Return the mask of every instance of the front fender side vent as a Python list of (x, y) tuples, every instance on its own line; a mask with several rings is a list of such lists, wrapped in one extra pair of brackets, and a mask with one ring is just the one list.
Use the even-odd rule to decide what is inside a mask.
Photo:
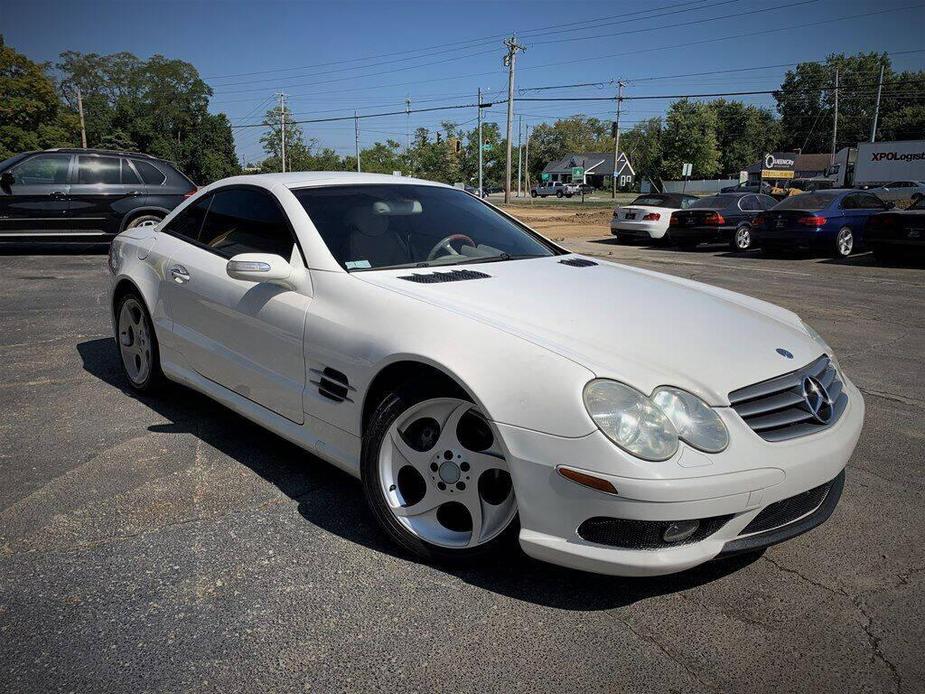
[(593, 261), (582, 258), (569, 258), (558, 261), (561, 264), (567, 265), (575, 267), (589, 267), (598, 265), (598, 263)]
[(425, 274), (416, 273), (405, 276), (400, 276), (397, 278), (413, 282), (429, 284), (434, 283), (450, 282), (488, 278), (492, 276), (482, 272), (471, 270), (454, 270), (445, 272), (436, 272)]
[(354, 387), (350, 385), (347, 376), (341, 372), (330, 367), (326, 367), (322, 370), (314, 369), (310, 369), (311, 376), (310, 383), (317, 386), (319, 393), (326, 398), (338, 402), (354, 402), (349, 396), (350, 391), (355, 391)]

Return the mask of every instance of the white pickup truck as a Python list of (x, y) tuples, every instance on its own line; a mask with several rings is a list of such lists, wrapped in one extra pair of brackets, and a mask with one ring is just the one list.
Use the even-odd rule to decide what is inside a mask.
[(559, 198), (566, 197), (570, 198), (574, 195), (581, 195), (581, 190), (579, 184), (556, 181), (542, 184), (533, 187), (530, 193), (532, 197), (545, 197), (553, 195)]

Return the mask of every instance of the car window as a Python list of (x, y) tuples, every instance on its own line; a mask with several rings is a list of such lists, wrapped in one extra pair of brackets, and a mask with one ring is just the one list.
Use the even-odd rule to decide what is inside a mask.
[(721, 194), (702, 198), (692, 203), (689, 208), (718, 208), (723, 209), (734, 206), (738, 203), (739, 196), (735, 194), (731, 195), (727, 194)]
[(288, 260), (292, 252), (294, 241), (287, 218), (271, 194), (265, 191), (247, 188), (232, 188), (216, 191), (199, 235), (199, 242), (228, 258), (241, 253), (267, 253), (279, 255)]
[(688, 196), (681, 199), (681, 208), (686, 209), (692, 206), (699, 198), (692, 196)]
[(641, 195), (632, 201), (631, 205), (656, 206), (672, 206), (672, 201), (670, 197), (666, 195)]
[(24, 185), (45, 185), (66, 184), (71, 157), (67, 155), (57, 154), (40, 154), (26, 160), (13, 168), (11, 172), (15, 184)]
[(116, 157), (102, 156), (92, 156), (80, 155), (78, 161), (77, 184), (121, 184), (121, 172), (120, 159)]
[(422, 264), (449, 265), (465, 262), (478, 262), (488, 258), (550, 256), (554, 251), (521, 225), (473, 197), (454, 189), (417, 184), (370, 184), (299, 189), (292, 191), (306, 211), (335, 259), (348, 270), (364, 270), (395, 266), (414, 266)]
[(136, 159), (132, 161), (141, 176), (145, 184), (152, 185), (161, 185), (166, 179), (166, 175), (152, 164), (146, 161)]
[(774, 206), (775, 209), (814, 210), (818, 210), (826, 208), (830, 205), (835, 196), (818, 192), (813, 193), (805, 193), (786, 198)]
[(769, 209), (777, 204), (777, 200), (767, 195), (761, 195), (757, 196), (759, 201), (760, 209), (765, 210)]
[(123, 184), (133, 184), (142, 183), (139, 177), (131, 167), (128, 160), (123, 158), (121, 161), (121, 179)]
[(872, 194), (860, 194), (856, 196), (857, 200), (856, 202), (858, 209), (884, 209), (885, 205), (879, 198)]
[(920, 197), (915, 203), (911, 205), (908, 209), (921, 210), (925, 210), (925, 197)]
[(761, 209), (758, 203), (757, 196), (753, 195), (749, 195), (742, 198), (739, 202), (740, 209), (747, 211), (756, 211)]
[(179, 213), (164, 227), (164, 231), (189, 240), (198, 240), (200, 230), (212, 199), (210, 194), (190, 205)]

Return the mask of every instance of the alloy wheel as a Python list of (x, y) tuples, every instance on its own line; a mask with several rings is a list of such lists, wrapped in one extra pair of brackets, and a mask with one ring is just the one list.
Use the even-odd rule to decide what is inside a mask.
[(836, 250), (839, 256), (846, 257), (850, 255), (853, 249), (854, 240), (852, 231), (847, 227), (840, 230), (836, 238)]
[(735, 231), (735, 244), (736, 248), (743, 251), (748, 249), (751, 244), (750, 229), (747, 227), (741, 227)]
[(136, 299), (130, 297), (123, 302), (120, 312), (118, 326), (120, 352), (127, 375), (135, 385), (143, 384), (147, 379), (151, 371), (152, 361), (151, 338), (150, 330), (144, 309)]
[(392, 424), (383, 438), (378, 457), (378, 481), (387, 507), (397, 522), (418, 538), (439, 547), (459, 549), (484, 545), (502, 533), (511, 523), (516, 513), (516, 503), (511, 479), (496, 431), (471, 402), (455, 398), (437, 398), (423, 401), (407, 409)]

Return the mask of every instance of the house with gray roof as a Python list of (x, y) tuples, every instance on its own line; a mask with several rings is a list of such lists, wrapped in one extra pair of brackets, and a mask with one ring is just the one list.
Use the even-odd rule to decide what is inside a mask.
[[(605, 153), (585, 152), (583, 153), (570, 153), (560, 159), (549, 162), (543, 169), (543, 174), (549, 174), (549, 181), (573, 182), (589, 184), (596, 188), (603, 188), (613, 173), (614, 152)], [(617, 187), (622, 188), (634, 185), (636, 174), (627, 157), (625, 152), (621, 152), (618, 159), (617, 174)], [(572, 177), (572, 171), (577, 167), (584, 169), (584, 176), (574, 181)]]

